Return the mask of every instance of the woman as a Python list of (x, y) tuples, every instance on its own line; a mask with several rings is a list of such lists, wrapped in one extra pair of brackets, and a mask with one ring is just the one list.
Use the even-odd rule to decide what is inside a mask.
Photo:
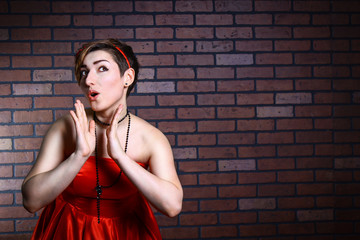
[(24, 208), (34, 213), (45, 206), (33, 234), (33, 239), (161, 239), (160, 232), (148, 202), (159, 211), (168, 216), (176, 216), (181, 211), (183, 194), (182, 188), (175, 169), (171, 148), (165, 136), (157, 129), (140, 118), (128, 112), (126, 99), (137, 80), (139, 66), (131, 47), (114, 39), (86, 43), (77, 53), (75, 59), (75, 74), (80, 87), (89, 101), (91, 109), (86, 109), (78, 99), (75, 104), (75, 111), (70, 111), (70, 114), (56, 121), (50, 128), (45, 136), (35, 164), (23, 182), (22, 188)]

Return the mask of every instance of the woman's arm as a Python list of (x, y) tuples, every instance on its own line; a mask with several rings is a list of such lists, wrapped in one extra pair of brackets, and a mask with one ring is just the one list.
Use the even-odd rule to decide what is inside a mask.
[[(95, 141), (92, 137), (93, 133), (94, 123), (92, 122), (89, 127), (87, 120), (85, 111), (81, 103), (77, 102), (75, 105), (77, 113), (71, 112), (73, 120), (68, 116), (61, 119), (53, 124), (45, 136), (35, 164), (22, 184), (23, 204), (26, 209), (31, 212), (35, 212), (53, 201), (73, 180), (93, 150)], [(64, 160), (68, 148), (72, 149), (73, 153)], [(68, 146), (74, 143), (74, 134), (76, 137), (76, 146)], [(76, 134), (74, 132), (76, 128)], [(74, 127), (74, 122), (76, 127)]]
[[(107, 133), (108, 137), (108, 147), (110, 156), (117, 162), (119, 166), (127, 176), (152, 205), (161, 212), (166, 215), (172, 217), (178, 215), (182, 209), (183, 191), (175, 167), (171, 147), (166, 137), (157, 129), (150, 125), (144, 127), (146, 129), (137, 130), (143, 132), (144, 145), (141, 145), (142, 147), (141, 151), (145, 151), (147, 156), (149, 156), (149, 162), (150, 172), (140, 166), (126, 154), (124, 152), (121, 147), (120, 142), (117, 138), (116, 132), (117, 124), (112, 124)], [(112, 123), (117, 123), (117, 118), (115, 117)]]

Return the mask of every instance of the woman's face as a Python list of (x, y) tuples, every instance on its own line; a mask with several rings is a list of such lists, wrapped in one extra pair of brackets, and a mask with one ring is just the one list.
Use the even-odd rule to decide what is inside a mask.
[(124, 86), (124, 77), (120, 77), (120, 72), (119, 67), (111, 55), (107, 52), (102, 50), (98, 50), (93, 52), (88, 53), (84, 60), (83, 64), (80, 69), (81, 74), (80, 85), (81, 88), (88, 100), (92, 109), (97, 112), (107, 112), (112, 113), (121, 103), (125, 105), (126, 97), (126, 90)]

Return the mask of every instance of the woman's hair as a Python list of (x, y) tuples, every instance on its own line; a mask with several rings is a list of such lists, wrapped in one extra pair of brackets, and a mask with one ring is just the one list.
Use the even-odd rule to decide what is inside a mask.
[(135, 55), (131, 47), (128, 45), (115, 39), (105, 39), (107, 40), (102, 40), (90, 42), (83, 45), (78, 51), (75, 56), (75, 77), (79, 84), (81, 79), (81, 67), (83, 64), (84, 59), (87, 55), (89, 53), (94, 51), (101, 50), (108, 52), (113, 58), (119, 67), (120, 71), (121, 78), (126, 70), (130, 68), (130, 67), (134, 69), (135, 73), (134, 80), (132, 84), (128, 87), (127, 94), (128, 97), (134, 87), (138, 79), (139, 68), (139, 64)]

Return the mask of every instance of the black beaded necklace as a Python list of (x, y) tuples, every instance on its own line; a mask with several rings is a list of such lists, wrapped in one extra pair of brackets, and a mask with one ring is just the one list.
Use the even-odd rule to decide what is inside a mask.
[[(95, 145), (95, 154), (96, 174), (96, 185), (95, 189), (97, 194), (97, 211), (98, 223), (100, 223), (100, 202), (102, 191), (105, 188), (109, 188), (115, 185), (119, 180), (123, 171), (120, 170), (119, 174), (113, 183), (107, 186), (104, 186), (100, 185), (99, 177), (98, 162), (97, 142), (96, 125), (95, 127), (95, 136), (96, 140)], [(129, 134), (130, 130), (130, 124), (131, 118), (128, 110), (126, 114), (122, 119), (118, 120), (118, 124), (121, 122), (128, 116), (129, 120), (128, 121), (127, 131), (126, 135), (124, 152), (126, 153), (127, 151)], [(94, 111), (94, 120), (102, 125), (106, 126), (110, 126), (110, 124), (109, 123), (105, 123), (99, 120)]]

